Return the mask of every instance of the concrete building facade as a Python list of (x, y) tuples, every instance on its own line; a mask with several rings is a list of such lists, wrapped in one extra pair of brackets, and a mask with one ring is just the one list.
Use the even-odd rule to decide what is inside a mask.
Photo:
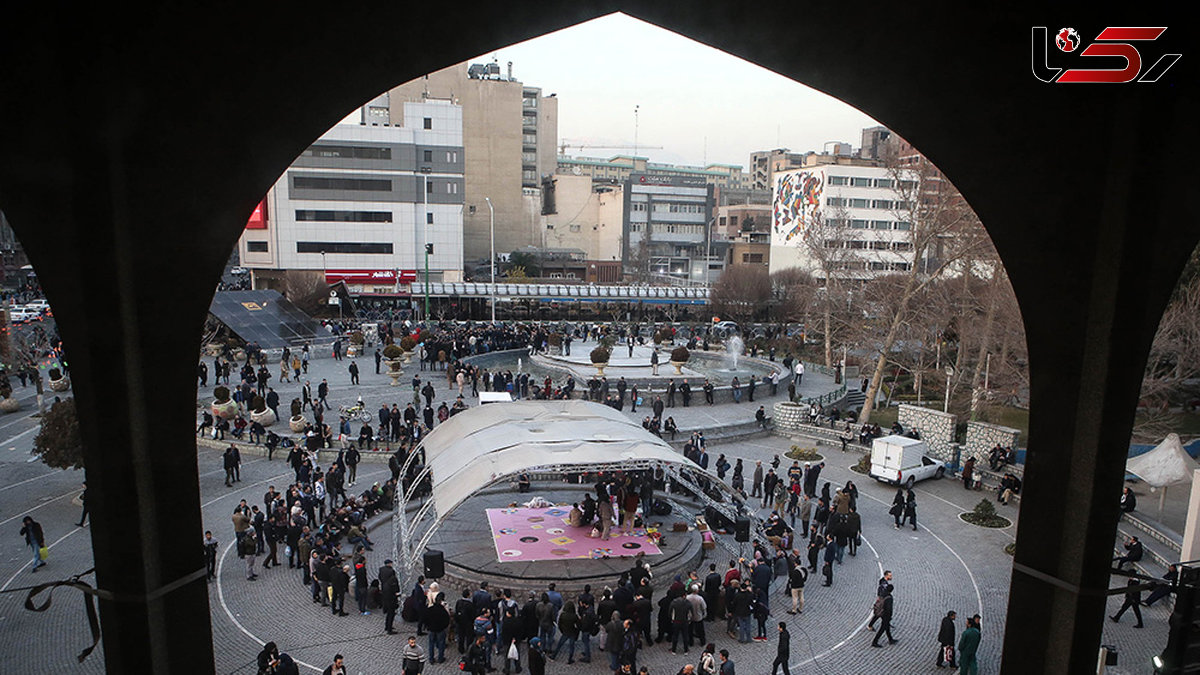
[(447, 99), (461, 106), (463, 118), (464, 179), (463, 256), (466, 261), (487, 260), (491, 253), (491, 214), (488, 199), (495, 214), (495, 250), (498, 255), (526, 246), (540, 246), (540, 229), (532, 218), (525, 191), (540, 189), (542, 177), (554, 173), (557, 137), (557, 97), (542, 95), (541, 89), (525, 85), (513, 77), (511, 63), (502, 75), (498, 63), (470, 64), (463, 62), (390, 89), (392, 102)]
[(659, 177), (682, 176), (703, 178), (705, 182), (722, 189), (743, 190), (749, 188), (743, 166), (713, 163), (702, 166), (693, 166), (651, 162), (645, 157), (630, 155), (615, 155), (607, 159), (592, 157), (573, 157), (558, 155), (557, 160), (557, 173), (589, 176), (596, 180), (625, 181), (635, 174)]
[(717, 206), (717, 219), (714, 229), (714, 236), (730, 240), (737, 239), (742, 232), (769, 232), (771, 225), (772, 204), (732, 204)]
[(666, 176), (634, 174), (625, 182), (624, 193), (623, 257), (627, 274), (658, 281), (703, 284), (717, 279), (723, 266), (725, 242), (710, 241), (709, 225), (714, 207), (714, 188), (704, 177)]
[(463, 234), (464, 153), (462, 143), (462, 108), (445, 101), (407, 102), (389, 110), (386, 94), (363, 108), (363, 120), (389, 120), (381, 123), (340, 124), (327, 131), (294, 161), (256, 208), (237, 244), (241, 262), (258, 282), (290, 270), (320, 271), (328, 283), (344, 281), (357, 292), (395, 292), (424, 277), (427, 244), (434, 246), (428, 262), (430, 280), (461, 281)]
[(544, 246), (553, 249), (575, 248), (584, 251), (586, 260), (599, 261), (615, 261), (621, 259), (624, 221), (625, 184), (608, 185), (594, 182), (590, 177), (567, 174), (554, 176), (552, 188), (554, 200), (554, 212), (544, 215)]

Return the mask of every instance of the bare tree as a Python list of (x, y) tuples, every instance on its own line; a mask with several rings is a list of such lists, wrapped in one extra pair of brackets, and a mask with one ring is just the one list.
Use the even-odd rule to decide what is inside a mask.
[(750, 323), (756, 314), (771, 298), (772, 290), (770, 277), (766, 268), (762, 266), (735, 265), (725, 270), (712, 289), (709, 306), (720, 316), (727, 316), (741, 324)]
[(310, 315), (314, 315), (324, 309), (329, 287), (323, 277), (323, 273), (319, 271), (290, 270), (284, 273), (283, 282), (283, 293), (286, 298), (301, 310)]
[(800, 268), (786, 268), (770, 274), (772, 301), (775, 307), (775, 319), (781, 322), (801, 322), (807, 324), (808, 316), (816, 299), (817, 284), (811, 273)]
[(929, 285), (940, 279), (956, 274), (971, 274), (970, 263), (987, 235), (977, 217), (961, 196), (929, 162), (918, 156), (918, 161), (903, 165), (894, 159), (888, 163), (895, 191), (894, 212), (899, 221), (908, 223), (906, 243), (913, 256), (913, 264), (896, 276), (891, 312), (886, 317), (861, 417), (865, 421), (869, 421), (888, 360), (904, 325), (913, 318), (916, 308), (914, 301)]
[(1139, 404), (1141, 416), (1133, 431), (1136, 437), (1152, 440), (1160, 438), (1171, 430), (1170, 409), (1175, 405), (1189, 403), (1186, 388), (1187, 382), (1200, 376), (1200, 247), (1192, 257), (1160, 321), (1149, 355), (1143, 380)]
[(832, 367), (834, 344), (838, 337), (840, 319), (849, 315), (843, 311), (852, 301), (852, 284), (848, 283), (847, 277), (853, 274), (861, 263), (857, 251), (851, 247), (852, 236), (849, 215), (843, 207), (830, 207), (826, 216), (824, 211), (816, 211), (811, 216), (811, 223), (804, 235), (803, 242), (811, 259), (815, 262), (814, 272), (823, 286), (814, 296), (820, 312), (820, 329), (823, 338), (825, 367)]

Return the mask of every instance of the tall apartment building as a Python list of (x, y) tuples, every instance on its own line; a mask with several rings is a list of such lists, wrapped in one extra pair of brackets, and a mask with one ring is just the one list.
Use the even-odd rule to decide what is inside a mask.
[(651, 162), (645, 157), (630, 155), (616, 155), (607, 159), (588, 157), (571, 157), (560, 154), (557, 159), (557, 174), (564, 174), (589, 176), (598, 181), (603, 180), (623, 182), (635, 174), (659, 177), (680, 176), (703, 178), (706, 183), (722, 189), (743, 190), (748, 188), (743, 166), (713, 163), (702, 166), (693, 166)]
[[(878, 131), (888, 132), (884, 127), (863, 130), (864, 149), (857, 151), (848, 143), (835, 141), (826, 142), (821, 153), (811, 151), (798, 153), (784, 148), (753, 152), (750, 159), (751, 171), (749, 183), (752, 190), (774, 191), (778, 174), (799, 168), (831, 164), (871, 166), (879, 166), (883, 158), (882, 153), (888, 137), (887, 133), (880, 135)], [(873, 151), (878, 150), (879, 154), (867, 155), (868, 147)], [(871, 136), (867, 133), (872, 131), (877, 135)]]
[(567, 174), (554, 176), (552, 187), (547, 188), (546, 195), (553, 198), (554, 210), (544, 216), (545, 229), (544, 246), (551, 249), (579, 249), (588, 261), (620, 261), (622, 250), (625, 200), (623, 183), (614, 185), (594, 182), (590, 177)]
[(427, 243), (434, 247), (428, 258), (429, 278), (434, 281), (461, 281), (462, 270), (464, 157), (461, 108), (448, 102), (434, 100), (390, 106), (386, 93), (363, 108), (361, 124), (340, 124), (327, 131), (293, 162), (255, 211), (237, 244), (242, 265), (250, 270), (256, 287), (272, 287), (287, 270), (322, 271), (328, 284), (344, 280), (354, 291), (365, 293), (396, 293), (424, 276)]
[(802, 166), (805, 153), (794, 153), (786, 148), (778, 148), (778, 149), (759, 151), (751, 153), (750, 162), (750, 187), (755, 190), (774, 190), (775, 176), (777, 172), (788, 170)]
[(703, 284), (717, 279), (723, 267), (727, 243), (710, 239), (710, 225), (714, 208), (714, 187), (703, 177), (669, 176), (634, 174), (624, 183), (624, 205), (623, 256), (628, 274), (641, 279), (648, 271), (650, 278), (646, 280)]
[(777, 174), (773, 207), (770, 260), (770, 272), (800, 266), (821, 280), (829, 277), (862, 280), (911, 269), (915, 255), (910, 235), (912, 224), (909, 201), (902, 198), (902, 193), (912, 193), (917, 181), (916, 173), (906, 170), (898, 173), (882, 167), (844, 164), (825, 164)]
[[(541, 231), (528, 206), (527, 192), (540, 190), (542, 177), (554, 173), (557, 137), (557, 98), (552, 94), (544, 96), (540, 88), (528, 86), (513, 77), (511, 61), (506, 74), (501, 74), (499, 63), (457, 64), (391, 89), (389, 93), (392, 103), (445, 99), (461, 106), (463, 123), (464, 182), (463, 255), (468, 262), (490, 258), (491, 216), (488, 199), (495, 214), (495, 249), (497, 254), (506, 254), (525, 246), (541, 246)], [(400, 109), (394, 109), (392, 115), (394, 125)]]

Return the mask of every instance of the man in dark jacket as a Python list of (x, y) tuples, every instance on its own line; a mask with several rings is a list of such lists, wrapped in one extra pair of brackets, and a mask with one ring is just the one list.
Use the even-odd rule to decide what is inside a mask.
[(957, 667), (954, 649), (956, 638), (956, 629), (955, 624), (956, 612), (952, 610), (942, 619), (938, 635), (939, 647), (936, 662), (938, 668), (948, 665), (952, 669)]
[(429, 637), (428, 657), (430, 663), (445, 663), (446, 636), (450, 623), (450, 615), (444, 603), (444, 593), (439, 592), (433, 605), (429, 606), (425, 614), (425, 622)]
[(1174, 591), (1176, 582), (1178, 578), (1178, 570), (1176, 564), (1170, 564), (1167, 571), (1162, 577), (1168, 583), (1161, 584), (1153, 590), (1143, 603), (1146, 606), (1151, 606), (1157, 601), (1168, 595)]
[(1125, 600), (1123, 604), (1116, 614), (1109, 617), (1114, 623), (1119, 622), (1120, 618), (1126, 610), (1132, 608), (1137, 621), (1134, 628), (1143, 628), (1143, 622), (1140, 610), (1141, 600), (1141, 590), (1135, 587), (1140, 583), (1137, 579), (1130, 578), (1127, 583), (1128, 589), (1125, 594)]
[(463, 589), (461, 598), (457, 601), (453, 611), (456, 628), (458, 650), (461, 655), (466, 652), (469, 644), (474, 635), (473, 624), (476, 613), (476, 609), (470, 598), (470, 593), (469, 589)]
[(31, 571), (36, 572), (39, 567), (43, 566), (47, 563), (41, 559), (40, 553), (40, 549), (45, 546), (45, 542), (44, 533), (41, 525), (34, 520), (31, 516), (24, 516), (22, 523), (22, 527), (19, 534), (24, 537), (27, 545), (31, 547), (33, 555), (33, 563)]
[(475, 638), (467, 652), (464, 671), (473, 673), (473, 675), (483, 675), (487, 670), (488, 653), (485, 645), (486, 635), (480, 635)]
[(715, 564), (710, 564), (709, 569), (709, 574), (706, 576), (704, 584), (704, 593), (707, 610), (707, 621), (713, 621), (717, 617), (718, 609), (718, 601), (723, 580), (722, 576), (717, 572)]
[(1143, 545), (1136, 536), (1132, 536), (1123, 544), (1128, 553), (1115, 559), (1116, 565), (1116, 569), (1121, 569), (1126, 562), (1137, 562), (1142, 559), (1144, 552)]
[(883, 601), (881, 609), (879, 613), (880, 626), (871, 644), (874, 647), (883, 647), (879, 643), (879, 639), (886, 633), (890, 645), (899, 641), (894, 639), (891, 633), (891, 621), (893, 613), (893, 595), (892, 597), (893, 586), (889, 583), (885, 588), (885, 595), (882, 596)]
[(790, 634), (787, 628), (786, 622), (780, 621), (778, 624), (779, 636), (776, 659), (774, 661), (772, 667), (772, 675), (776, 673), (778, 668), (782, 666), (784, 675), (790, 675), (788, 664), (790, 657)]
[(382, 598), (382, 608), (385, 613), (385, 631), (389, 634), (396, 634), (394, 627), (394, 620), (399, 607), (399, 582), (391, 560), (384, 560), (384, 565), (380, 568), (378, 576)]
[(683, 643), (685, 655), (688, 651), (688, 632), (692, 607), (686, 596), (680, 595), (670, 602), (669, 606), (671, 623), (671, 653), (677, 653), (679, 642)]
[(340, 616), (345, 616), (349, 615), (344, 611), (344, 606), (345, 598), (349, 590), (350, 576), (349, 578), (350, 569), (349, 565), (338, 566), (332, 564), (330, 572), (330, 580), (332, 591), (331, 613)]
[(608, 654), (610, 670), (614, 672), (619, 671), (620, 664), (619, 660), (621, 648), (624, 640), (624, 623), (618, 611), (613, 611), (609, 616), (609, 622), (605, 625), (606, 639), (604, 647)]

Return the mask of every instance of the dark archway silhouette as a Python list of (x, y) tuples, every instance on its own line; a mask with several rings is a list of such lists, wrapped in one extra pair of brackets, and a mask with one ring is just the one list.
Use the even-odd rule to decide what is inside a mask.
[[(200, 526), (192, 423), (194, 359), (205, 312), (222, 265), (255, 203), (293, 158), (348, 110), (390, 86), (498, 47), (619, 10), (772, 69), (856, 106), (900, 133), (949, 176), (985, 222), (1012, 280), (1027, 327), (1031, 375), (1031, 445), (1007, 631), (1004, 673), (1082, 671), (1095, 665), (1117, 510), (1115, 503), (1145, 355), (1164, 304), (1199, 235), (1197, 205), (1190, 195), (1197, 141), (1189, 126), (1198, 111), (1196, 89), (1163, 83), (1101, 86), (1047, 85), (1029, 73), (1029, 13), (960, 8), (927, 13), (899, 7), (864, 13), (856, 5), (749, 6), (732, 2), (580, 2), (565, 8), (516, 1), (459, 11), (423, 4), (342, 7), (316, 3), (129, 9), (23, 7), (5, 16), (10, 29), (0, 49), (0, 198), (39, 272), (72, 353), (82, 431), (87, 439), (97, 581), (123, 601), (102, 601), (106, 662), (111, 672), (193, 673), (212, 658), (206, 589), (199, 579), (163, 590), (203, 568), (199, 551), (189, 554)], [(1185, 58), (1175, 81), (1195, 82)]]

